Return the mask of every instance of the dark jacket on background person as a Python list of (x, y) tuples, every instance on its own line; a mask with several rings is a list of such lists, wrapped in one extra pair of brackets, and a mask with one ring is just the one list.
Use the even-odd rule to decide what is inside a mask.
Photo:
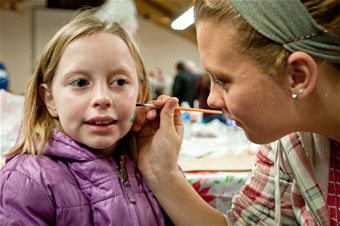
[[(197, 99), (199, 103), (199, 108), (217, 110), (222, 110), (220, 109), (215, 109), (210, 107), (207, 102), (208, 97), (210, 93), (210, 89), (211, 81), (209, 75), (205, 73), (199, 77), (196, 82), (194, 90), (194, 95), (195, 99)], [(226, 117), (222, 114), (211, 114), (203, 113), (202, 120), (203, 123), (208, 123), (216, 119), (223, 123), (227, 122), (226, 121)]]
[(194, 89), (196, 81), (196, 75), (193, 74), (186, 70), (184, 64), (178, 63), (177, 68), (178, 72), (176, 76), (173, 84), (172, 91), (173, 96), (178, 98), (179, 100), (179, 104), (180, 104), (185, 101), (188, 102), (191, 107), (193, 107), (194, 99), (195, 101), (194, 93)]

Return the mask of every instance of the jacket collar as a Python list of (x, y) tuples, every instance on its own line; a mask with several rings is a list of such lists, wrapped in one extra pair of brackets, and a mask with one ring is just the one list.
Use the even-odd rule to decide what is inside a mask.
[(100, 157), (96, 155), (85, 147), (81, 145), (75, 141), (70, 137), (59, 131), (55, 129), (54, 129), (51, 134), (51, 138), (49, 142), (47, 144), (44, 150), (43, 155), (49, 156), (50, 157), (59, 158), (72, 161), (78, 161), (82, 162), (87, 161), (92, 161), (96, 159), (101, 158)]

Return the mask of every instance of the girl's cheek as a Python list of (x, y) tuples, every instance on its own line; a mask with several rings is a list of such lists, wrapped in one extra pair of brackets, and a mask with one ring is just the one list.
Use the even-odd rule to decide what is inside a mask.
[(133, 124), (136, 116), (136, 110), (134, 110), (130, 118), (130, 123)]
[(135, 111), (136, 108), (135, 103), (133, 104), (130, 103), (128, 104), (119, 105), (118, 109), (117, 109), (120, 113), (121, 117), (127, 119), (131, 120), (134, 119)]

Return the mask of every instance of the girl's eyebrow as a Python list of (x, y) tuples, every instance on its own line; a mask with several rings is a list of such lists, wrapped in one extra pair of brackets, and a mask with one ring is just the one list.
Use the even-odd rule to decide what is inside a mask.
[[(72, 67), (70, 70), (66, 71), (65, 75), (71, 75), (75, 74), (88, 75), (92, 73), (90, 71), (83, 68), (76, 68), (72, 69)], [(133, 73), (133, 71), (126, 67), (122, 67), (118, 68), (114, 68), (109, 71), (110, 73), (115, 74), (123, 74), (129, 76)]]
[(87, 70), (83, 69), (71, 69), (67, 71), (66, 70), (65, 76), (81, 75), (88, 75), (89, 73)]

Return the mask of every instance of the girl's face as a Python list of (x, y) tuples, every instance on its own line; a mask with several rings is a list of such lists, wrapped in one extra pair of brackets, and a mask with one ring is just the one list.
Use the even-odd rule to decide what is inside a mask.
[(95, 150), (99, 153), (106, 155), (111, 155), (119, 140), (128, 133), (132, 125), (131, 120), (133, 116), (139, 88), (136, 67), (133, 59), (126, 44), (117, 36), (105, 33), (100, 33), (93, 35), (79, 38), (71, 42), (66, 48), (58, 64), (52, 83), (51, 92), (45, 92), (45, 101), (50, 113), (54, 117), (58, 117), (64, 132), (78, 142), (83, 144)]
[(234, 48), (238, 38), (232, 26), (225, 23), (218, 23), (214, 20), (206, 19), (198, 21), (196, 27), (199, 51), (202, 62), (206, 70), (210, 75), (212, 81), (210, 94), (208, 99), (208, 103), (211, 107), (220, 108), (224, 110), (228, 118), (235, 120), (236, 124), (243, 129), (248, 138), (255, 143), (268, 143), (288, 133), (292, 129), (289, 123), (290, 119), (289, 113), (292, 107), (292, 100), (289, 93), (288, 80), (283, 79), (279, 84), (274, 77), (263, 72), (252, 58), (244, 54), (242, 55)]

